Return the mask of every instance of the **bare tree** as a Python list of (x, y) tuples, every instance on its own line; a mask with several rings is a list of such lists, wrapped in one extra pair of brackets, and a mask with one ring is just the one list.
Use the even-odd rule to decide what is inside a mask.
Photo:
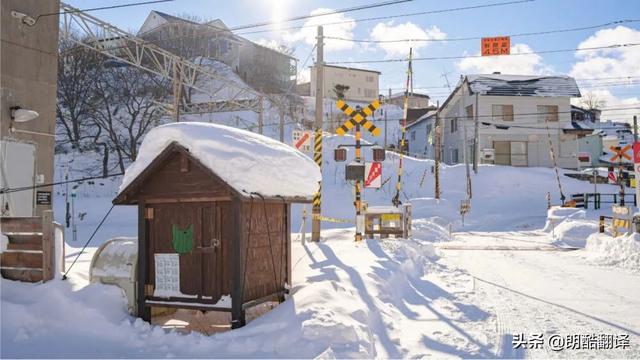
[(582, 97), (581, 101), (581, 105), (588, 110), (598, 110), (606, 106), (606, 101), (596, 93), (592, 91), (587, 91)]
[(93, 116), (95, 96), (95, 83), (98, 79), (105, 60), (103, 56), (93, 51), (77, 45), (72, 41), (61, 39), (59, 46), (60, 55), (58, 65), (56, 116), (56, 132), (59, 147), (70, 143), (72, 148), (82, 151), (91, 144), (97, 130), (93, 121)]
[(96, 144), (100, 142), (104, 144), (105, 157), (110, 150), (116, 153), (117, 167), (123, 172), (126, 164), (136, 159), (142, 138), (152, 127), (159, 125), (163, 114), (160, 103), (167, 101), (169, 85), (166, 80), (159, 80), (156, 76), (127, 65), (121, 65), (105, 69), (101, 78), (96, 84), (98, 100), (95, 104), (96, 108), (96, 122), (102, 131), (100, 138), (96, 140)]
[(345, 95), (345, 93), (351, 88), (348, 85), (336, 84), (332, 90), (336, 95), (338, 99), (344, 99)]

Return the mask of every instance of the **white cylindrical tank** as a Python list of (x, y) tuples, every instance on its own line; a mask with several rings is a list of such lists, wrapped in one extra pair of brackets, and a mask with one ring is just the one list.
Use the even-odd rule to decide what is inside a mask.
[(100, 246), (95, 253), (92, 259), (90, 267), (90, 282), (116, 285), (122, 289), (127, 299), (128, 307), (129, 312), (133, 314), (136, 310), (136, 274), (138, 243), (137, 238), (119, 237), (107, 241)]

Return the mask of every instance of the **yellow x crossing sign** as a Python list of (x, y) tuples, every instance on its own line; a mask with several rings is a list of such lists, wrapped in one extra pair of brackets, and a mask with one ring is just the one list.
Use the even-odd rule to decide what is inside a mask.
[(375, 100), (363, 109), (359, 110), (355, 110), (348, 105), (342, 100), (338, 100), (336, 104), (337, 108), (343, 111), (350, 118), (342, 124), (336, 131), (341, 136), (345, 134), (358, 124), (362, 126), (372, 134), (375, 136), (379, 136), (381, 131), (371, 121), (367, 120), (367, 117), (372, 115), (374, 111), (380, 107), (379, 101)]

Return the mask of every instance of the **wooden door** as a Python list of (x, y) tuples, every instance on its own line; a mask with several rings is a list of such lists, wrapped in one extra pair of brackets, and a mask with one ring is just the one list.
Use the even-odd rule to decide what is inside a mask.
[[(149, 238), (150, 242), (149, 272), (151, 281), (157, 290), (155, 267), (155, 254), (178, 254), (179, 260), (179, 294), (170, 297), (195, 299), (204, 303), (216, 303), (222, 295), (228, 294), (225, 284), (226, 276), (224, 265), (227, 252), (227, 235), (223, 224), (228, 214), (224, 211), (226, 207), (217, 203), (177, 203), (152, 205), (154, 214), (151, 222)], [(186, 234), (183, 239), (178, 236), (178, 240), (186, 240), (176, 242), (176, 232)], [(155, 290), (154, 293), (161, 294)]]
[(493, 141), (493, 147), (495, 151), (495, 165), (511, 165), (511, 149), (510, 142), (506, 141)]

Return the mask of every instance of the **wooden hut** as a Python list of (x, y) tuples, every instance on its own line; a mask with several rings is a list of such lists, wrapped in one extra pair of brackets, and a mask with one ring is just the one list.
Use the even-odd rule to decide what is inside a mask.
[[(291, 281), (291, 202), (310, 202), (311, 191), (287, 193), (280, 188), (280, 193), (264, 194), (264, 183), (257, 192), (242, 183), (242, 189), (228, 181), (239, 176), (229, 176), (227, 166), (223, 177), (217, 172), (211, 158), (228, 154), (229, 146), (223, 146), (225, 152), (208, 154), (209, 159), (202, 160), (203, 149), (192, 149), (198, 145), (198, 139), (185, 140), (185, 136), (177, 136), (183, 141), (173, 141), (158, 153), (158, 144), (150, 144), (147, 148), (156, 147), (134, 174), (125, 174), (125, 181), (113, 203), (119, 205), (138, 205), (138, 234), (137, 315), (149, 322), (151, 315), (150, 307), (171, 307), (197, 309), (204, 311), (230, 311), (233, 329), (245, 325), (244, 309), (268, 301), (282, 301)], [(290, 148), (271, 148), (271, 139), (239, 130), (218, 126), (234, 136), (260, 137), (272, 157), (282, 150), (284, 156), (291, 156)], [(251, 158), (253, 152), (237, 151), (235, 159), (227, 159), (238, 163), (238, 170), (256, 178), (255, 167), (245, 168), (237, 156)], [(317, 167), (309, 173), (310, 189), (316, 185), (319, 174)], [(305, 166), (314, 162), (298, 153), (292, 159)], [(152, 130), (141, 147), (141, 156), (147, 141), (153, 141)], [(187, 126), (191, 135), (199, 132), (192, 127)], [(214, 125), (200, 124), (207, 130)], [(259, 151), (254, 157), (262, 156)]]

